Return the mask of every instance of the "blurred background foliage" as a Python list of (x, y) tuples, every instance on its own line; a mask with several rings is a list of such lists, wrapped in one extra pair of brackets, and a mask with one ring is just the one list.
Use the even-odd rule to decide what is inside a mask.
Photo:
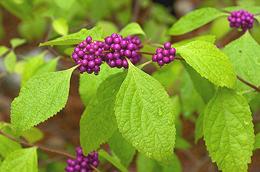
[[(227, 34), (231, 31), (226, 18), (220, 18), (203, 27), (192, 32), (181, 36), (171, 36), (167, 34), (167, 30), (179, 18), (188, 12), (201, 7), (209, 7), (221, 8), (229, 6), (249, 6), (260, 5), (260, 0), (142, 0), (18, 0), (0, 0), (0, 7), (0, 121), (0, 128), (10, 133), (12, 132), (9, 125), (10, 105), (13, 98), (17, 96), (21, 86), (32, 77), (41, 73), (64, 69), (74, 65), (69, 56), (74, 47), (69, 46), (39, 47), (39, 43), (78, 31), (83, 28), (89, 29), (97, 25), (102, 27), (105, 35), (117, 32), (130, 22), (135, 21), (141, 25), (146, 35), (143, 39), (145, 51), (151, 51), (155, 48), (144, 43), (162, 43), (169, 40), (175, 45), (179, 45), (191, 38), (211, 40), (216, 39), (217, 46), (222, 47), (235, 38), (227, 38)], [(144, 69), (161, 82), (172, 97), (174, 103), (178, 108), (179, 115), (176, 121), (177, 130), (176, 153), (174, 168), (170, 170), (161, 166), (154, 161), (147, 159), (141, 155), (137, 155), (129, 167), (130, 171), (148, 172), (167, 171), (217, 171), (216, 166), (209, 161), (202, 139), (196, 145), (194, 135), (196, 118), (201, 114), (206, 102), (207, 96), (212, 94), (212, 90), (203, 90), (206, 97), (202, 97), (191, 78), (193, 71), (185, 69), (180, 60), (158, 70), (157, 66), (149, 65)], [(70, 97), (66, 108), (53, 118), (28, 132), (23, 135), (26, 140), (33, 143), (37, 142), (52, 147), (66, 150), (73, 153), (73, 147), (79, 144), (79, 118), (84, 109), (78, 91), (78, 73), (74, 73), (72, 80)], [(63, 171), (65, 165), (63, 157), (58, 157), (38, 151), (40, 160), (39, 165), (42, 172)], [(256, 131), (260, 132), (260, 94), (254, 96), (250, 102), (252, 109)], [(250, 171), (260, 171), (260, 150), (254, 154), (250, 167)], [(113, 171), (115, 168), (105, 160), (102, 160), (102, 171)], [(260, 43), (260, 27), (255, 27), (251, 32), (256, 40)], [(207, 37), (196, 37), (201, 35), (210, 35)], [(144, 56), (144, 60), (152, 57)]]

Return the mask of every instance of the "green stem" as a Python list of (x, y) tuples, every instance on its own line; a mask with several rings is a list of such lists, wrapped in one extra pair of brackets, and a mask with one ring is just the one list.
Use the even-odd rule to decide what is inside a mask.
[(152, 63), (152, 60), (148, 60), (150, 61), (145, 62), (142, 64), (138, 66), (138, 68), (142, 69), (142, 68), (151, 63)]

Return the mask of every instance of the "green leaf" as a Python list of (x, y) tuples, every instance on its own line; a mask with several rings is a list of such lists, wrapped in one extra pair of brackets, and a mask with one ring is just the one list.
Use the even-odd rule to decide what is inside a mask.
[(27, 41), (24, 39), (18, 38), (15, 38), (11, 39), (10, 43), (13, 49), (25, 43)]
[(200, 113), (196, 121), (195, 128), (195, 143), (197, 143), (199, 139), (203, 137), (203, 125), (204, 117), (204, 113)]
[(118, 169), (122, 172), (128, 172), (127, 168), (123, 166), (118, 158), (114, 156), (109, 155), (106, 151), (102, 150), (101, 150), (97, 153), (99, 153), (99, 155), (108, 161), (112, 164)]
[(223, 53), (214, 45), (210, 43), (202, 41), (194, 41), (192, 42), (187, 44), (178, 48), (177, 47), (177, 52), (183, 57), (188, 64), (192, 67), (203, 77), (207, 79), (217, 86), (225, 86), (231, 89), (234, 85), (236, 80), (236, 76), (232, 65), (229, 60), (227, 56)]
[(126, 141), (118, 131), (116, 131), (108, 141), (110, 149), (115, 153), (115, 155), (119, 158), (123, 165), (127, 167), (131, 162), (133, 158), (135, 153), (135, 149)]
[(191, 146), (191, 144), (186, 140), (180, 136), (176, 136), (176, 140), (175, 147), (177, 149), (183, 149), (181, 150), (189, 149)]
[(22, 20), (20, 24), (19, 23), (18, 28), (20, 35), (28, 40), (41, 39), (46, 31), (47, 29), (47, 20), (43, 20), (43, 18), (37, 15), (36, 17), (35, 15), (33, 19), (26, 20)]
[(4, 64), (7, 71), (11, 73), (15, 70), (14, 69), (16, 61), (16, 56), (14, 52), (12, 50), (11, 52), (7, 54), (7, 55), (4, 59)]
[[(143, 25), (143, 28), (147, 38), (149, 38), (149, 41), (158, 43), (162, 43), (168, 41), (169, 39), (169, 35), (166, 34), (168, 29), (168, 25), (164, 24), (161, 24), (156, 21), (156, 19), (152, 18), (151, 19), (146, 21)], [(145, 44), (144, 46), (146, 46)], [(154, 46), (153, 48), (155, 48)]]
[(180, 172), (182, 171), (182, 167), (180, 162), (177, 156), (173, 153), (173, 154), (171, 157), (170, 161), (166, 163), (160, 164), (156, 161), (151, 159), (149, 159), (143, 155), (142, 154), (138, 154), (137, 159), (137, 171), (140, 172), (175, 172)]
[(139, 153), (137, 157), (137, 171), (140, 172), (157, 172), (161, 170), (160, 166), (158, 164), (155, 160), (147, 158), (147, 157), (142, 154)]
[(254, 17), (257, 19), (258, 23), (260, 23), (260, 15)]
[[(180, 94), (181, 104), (182, 110), (184, 117), (189, 117), (195, 112), (200, 113), (201, 109), (203, 109), (205, 105), (203, 101), (203, 100), (194, 87), (189, 75), (185, 70), (181, 79), (181, 83)], [(197, 103), (194, 103), (195, 102)]]
[(22, 74), (24, 70), (25, 62), (26, 64), (25, 60), (20, 60), (22, 61), (19, 61), (15, 64), (14, 73), (21, 75), (22, 75)]
[(55, 31), (56, 32), (61, 35), (67, 35), (68, 33), (68, 25), (67, 21), (63, 18), (57, 18), (59, 19), (55, 19), (52, 23), (52, 26)]
[(259, 6), (235, 6), (231, 7), (227, 7), (222, 10), (229, 12), (230, 12), (243, 9), (250, 12), (251, 13), (255, 14), (259, 14), (260, 8)]
[(176, 48), (180, 46), (182, 46), (193, 41), (200, 40), (200, 41), (204, 41), (214, 44), (216, 40), (216, 36), (214, 35), (201, 35), (203, 36), (198, 36), (188, 39), (186, 39), (175, 43), (172, 45)]
[(146, 155), (157, 160), (164, 160), (171, 156), (174, 147), (175, 137), (175, 125), (174, 127), (175, 111), (172, 101), (163, 87), (159, 82), (130, 63), (127, 75), (117, 95), (115, 107), (115, 112), (119, 130), (125, 139), (133, 145), (137, 150)]
[(50, 72), (55, 72), (56, 70), (57, 65), (59, 58), (55, 58), (42, 65), (37, 69), (34, 75), (34, 76), (37, 75)]
[(4, 46), (0, 46), (0, 56), (4, 55), (9, 49), (8, 48)]
[(58, 5), (57, 6), (63, 9), (64, 10), (69, 10), (72, 6), (74, 2), (75, 4), (75, 0), (67, 0), (65, 4), (63, 0), (54, 0), (54, 3)]
[[(228, 44), (224, 49), (224, 51), (228, 56), (233, 64), (233, 65), (238, 76), (255, 85), (260, 85), (260, 54), (260, 46), (252, 37), (249, 32), (246, 32), (245, 34), (238, 39)], [(241, 81), (237, 80), (236, 87), (238, 91), (246, 91), (251, 89), (253, 88), (249, 87), (243, 83)]]
[(96, 25), (102, 28), (104, 32), (104, 37), (106, 36), (110, 36), (111, 34), (116, 33), (118, 32), (118, 28), (117, 27), (114, 23), (107, 21), (99, 21)]
[(95, 40), (102, 40), (103, 36), (103, 32), (101, 27), (95, 27), (89, 30), (85, 29), (82, 29), (78, 32), (71, 34), (63, 36), (53, 40), (42, 43), (40, 43), (40, 46), (53, 45), (70, 45), (77, 44), (83, 41), (88, 36), (92, 36), (92, 39)]
[(5, 172), (27, 172), (38, 172), (37, 151), (35, 147), (31, 147), (33, 148), (29, 148), (17, 150), (8, 155), (1, 165), (0, 170), (0, 171)]
[(113, 69), (108, 66), (109, 65), (103, 64), (101, 67), (102, 69), (98, 75), (90, 75), (86, 73), (80, 75), (79, 88), (79, 92), (82, 102), (83, 100), (84, 105), (87, 105), (90, 101), (96, 94), (97, 89), (100, 84), (106, 79), (110, 76), (123, 70)]
[(186, 63), (183, 63), (184, 66), (189, 75), (194, 87), (199, 95), (200, 95), (204, 102), (205, 103), (206, 103), (213, 97), (215, 92), (215, 88), (214, 84), (210, 83), (207, 79), (203, 78), (190, 66)]
[(27, 140), (28, 142), (33, 144), (34, 143), (42, 139), (44, 136), (43, 132), (39, 129), (35, 127), (34, 127), (30, 129), (25, 131), (22, 133), (21, 132), (21, 136)]
[(221, 38), (230, 32), (233, 29), (229, 26), (229, 22), (226, 17), (222, 17), (220, 18), (219, 18), (212, 22), (211, 28), (210, 29), (210, 33), (216, 36), (217, 39), (220, 39)]
[(17, 136), (18, 136), (14, 129), (13, 129), (11, 124), (10, 123), (2, 122), (0, 120), (0, 130), (5, 133), (16, 137)]
[(34, 76), (39, 75), (45, 73), (52, 72), (56, 71), (56, 68), (59, 58), (55, 58), (47, 62), (44, 61), (45, 52), (44, 52), (40, 54), (29, 58), (23, 61), (21, 68), (22, 68), (21, 71), (23, 72), (19, 72), (19, 67), (20, 66), (16, 65), (16, 72), (21, 73), (22, 79), (22, 86), (31, 78)]
[(171, 97), (172, 102), (174, 107), (175, 107), (176, 114), (176, 118), (179, 117), (179, 116), (181, 112), (181, 108), (179, 96), (175, 95), (176, 96)]
[(182, 67), (181, 63), (176, 62), (165, 66), (159, 70), (156, 71), (151, 75), (160, 82), (166, 89), (166, 90), (171, 89), (174, 84), (174, 83), (178, 82), (179, 77), (182, 72), (183, 67)]
[(80, 121), (80, 142), (85, 154), (90, 152), (99, 148), (100, 144), (105, 143), (113, 134), (117, 129), (116, 124), (116, 120), (114, 114), (114, 104), (116, 95), (124, 79), (125, 75), (124, 73), (119, 73), (113, 75), (109, 77), (99, 86), (97, 91), (96, 98), (92, 100), (86, 109)]
[(209, 8), (204, 8), (198, 9), (187, 14), (181, 18), (175, 23), (173, 25), (169, 30), (168, 33), (171, 35), (180, 35), (189, 32), (198, 28), (206, 24), (219, 17), (223, 16), (227, 15), (226, 14), (217, 9), (208, 7)]
[(142, 29), (138, 23), (133, 22), (129, 24), (122, 29), (119, 33), (124, 37), (128, 36), (129, 35), (145, 35), (144, 31)]
[(260, 149), (260, 133), (258, 133), (257, 135), (256, 133), (255, 140), (254, 149)]
[[(159, 23), (161, 24), (159, 25), (166, 24), (170, 24), (176, 21), (176, 18), (172, 15), (171, 14), (169, 10), (164, 6), (158, 3), (156, 3), (151, 6), (151, 18), (154, 18), (158, 24)], [(155, 29), (154, 27), (153, 29)], [(158, 28), (158, 25), (157, 26)]]
[(22, 77), (22, 82), (21, 80), (22, 86), (25, 85), (26, 82), (34, 75), (35, 75), (36, 71), (44, 64), (44, 57), (46, 53), (44, 51), (43, 53), (30, 57), (25, 60), (25, 63), (23, 68)]
[(205, 111), (204, 116), (203, 128), (204, 134), (204, 139), (206, 143), (207, 149), (213, 161), (217, 163), (219, 169), (225, 172), (247, 172), (247, 164), (251, 162), (251, 158), (254, 145), (254, 133), (251, 113), (250, 108), (245, 98), (234, 91), (223, 88), (224, 89), (219, 89), (217, 93), (213, 99), (209, 103)]
[(21, 149), (21, 145), (18, 143), (2, 135), (0, 135), (0, 156), (5, 157), (9, 155), (10, 153), (18, 149)]
[(47, 73), (34, 77), (31, 79), (22, 87), (18, 97), (14, 99), (11, 105), (11, 122), (14, 127), (19, 131), (24, 131), (46, 120), (51, 117), (62, 109), (65, 105), (67, 101), (69, 92), (70, 82), (70, 78), (73, 71), (75, 67), (64, 71)]
[(182, 172), (182, 168), (181, 163), (177, 156), (174, 154), (173, 153), (173, 157), (171, 161), (170, 160), (170, 164), (166, 165), (163, 165), (162, 172)]
[(7, 0), (1, 0), (0, 3), (4, 8), (17, 17), (23, 20), (27, 20), (31, 18), (32, 16), (32, 12), (31, 12), (32, 10), (29, 2), (27, 1), (23, 1)]

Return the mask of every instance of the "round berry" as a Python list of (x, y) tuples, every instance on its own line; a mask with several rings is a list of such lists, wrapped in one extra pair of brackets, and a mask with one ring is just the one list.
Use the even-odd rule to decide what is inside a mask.
[(171, 43), (170, 42), (166, 42), (165, 44), (164, 42), (164, 48), (166, 49), (170, 49), (171, 47)]
[(152, 56), (152, 60), (153, 62), (157, 62), (159, 66), (164, 66), (162, 65), (167, 64), (173, 61), (176, 54), (176, 49), (171, 47), (171, 43), (170, 42), (166, 42), (166, 44), (165, 42), (163, 48), (158, 48), (156, 49), (156, 53)]

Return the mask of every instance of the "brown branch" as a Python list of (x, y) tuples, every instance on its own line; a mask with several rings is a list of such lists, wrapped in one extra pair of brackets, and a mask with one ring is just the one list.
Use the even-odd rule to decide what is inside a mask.
[(235, 29), (233, 29), (230, 31), (225, 35), (218, 41), (217, 46), (221, 48), (222, 47), (223, 47), (229, 43), (230, 42), (238, 38), (245, 33), (243, 31), (239, 31)]
[(60, 155), (73, 159), (74, 159), (76, 158), (72, 155), (66, 152), (58, 150), (48, 148), (44, 146), (31, 144), (25, 141), (24, 141), (17, 139), (10, 135), (5, 133), (0, 130), (0, 134), (1, 134), (6, 137), (12, 140), (21, 144), (26, 147), (36, 147), (46, 152), (52, 153)]
[(140, 7), (139, 0), (132, 0), (133, 7), (132, 12), (133, 10), (132, 15), (132, 20), (133, 22), (137, 20), (138, 18), (139, 11)]
[(0, 74), (0, 79), (6, 76), (8, 74), (5, 72), (1, 73)]
[[(152, 55), (154, 55), (154, 53), (147, 52), (143, 52), (141, 51), (137, 53), (141, 54)], [(176, 57), (173, 59), (180, 60), (185, 60), (181, 57)]]
[(239, 76), (237, 76), (238, 77), (236, 78), (242, 82), (255, 90), (255, 91), (260, 92), (260, 88), (245, 80)]
[(139, 51), (138, 53), (140, 54), (153, 55), (154, 55), (154, 53), (146, 52)]

